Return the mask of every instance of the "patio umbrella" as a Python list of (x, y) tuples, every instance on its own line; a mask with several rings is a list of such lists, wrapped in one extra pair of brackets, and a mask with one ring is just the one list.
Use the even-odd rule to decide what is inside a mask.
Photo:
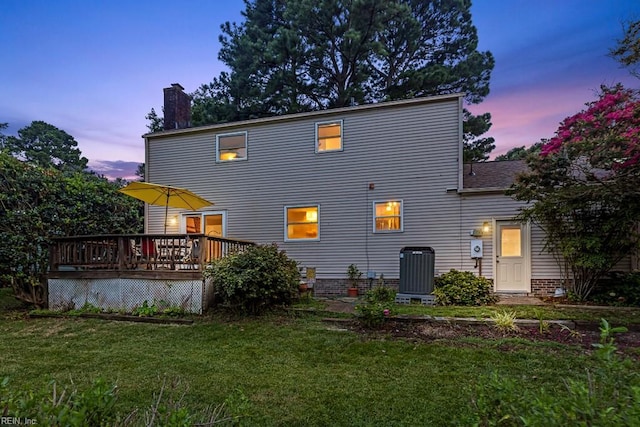
[(201, 197), (187, 189), (144, 182), (132, 182), (118, 191), (123, 193), (152, 205), (165, 206), (165, 214), (164, 231), (166, 235), (168, 207), (182, 208), (187, 209), (194, 210), (215, 204)]

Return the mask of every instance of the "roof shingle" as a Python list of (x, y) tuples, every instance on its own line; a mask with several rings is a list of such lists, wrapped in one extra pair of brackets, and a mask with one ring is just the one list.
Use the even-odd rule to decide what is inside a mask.
[(522, 160), (512, 160), (508, 161), (501, 161), (481, 162), (469, 164), (464, 164), (463, 171), (463, 189), (474, 189), (497, 188), (505, 189), (510, 187), (515, 181), (516, 175), (527, 170), (526, 162)]

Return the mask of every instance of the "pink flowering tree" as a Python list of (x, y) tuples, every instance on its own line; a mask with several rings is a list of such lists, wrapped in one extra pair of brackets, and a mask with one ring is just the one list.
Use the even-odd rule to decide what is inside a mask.
[(586, 299), (600, 278), (613, 269), (622, 259), (638, 250), (640, 214), (640, 99), (637, 92), (618, 85), (611, 88), (602, 87), (598, 100), (586, 104), (586, 109), (564, 120), (554, 136), (544, 144), (539, 155), (528, 157), (529, 171), (519, 177), (509, 193), (516, 199), (529, 203), (521, 211), (520, 219), (538, 224), (546, 233), (546, 250), (554, 254), (567, 280), (565, 285), (579, 301)]

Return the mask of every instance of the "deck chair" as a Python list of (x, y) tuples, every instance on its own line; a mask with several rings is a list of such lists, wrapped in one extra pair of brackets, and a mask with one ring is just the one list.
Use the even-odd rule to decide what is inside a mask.
[(154, 240), (151, 238), (142, 238), (140, 245), (141, 263), (146, 263), (146, 269), (153, 269), (154, 264), (158, 254)]
[(187, 244), (187, 250), (184, 257), (183, 261), (186, 268), (193, 269), (197, 269), (200, 255), (200, 249), (199, 245), (198, 240), (192, 239), (188, 239)]

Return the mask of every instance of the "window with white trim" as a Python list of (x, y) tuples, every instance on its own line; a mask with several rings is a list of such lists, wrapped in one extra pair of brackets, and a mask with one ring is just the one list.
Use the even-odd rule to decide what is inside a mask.
[(403, 200), (386, 200), (384, 201), (373, 201), (373, 233), (392, 232), (403, 232)]
[(226, 235), (226, 211), (204, 211), (206, 212), (186, 213), (182, 215), (181, 233), (194, 234), (204, 234), (208, 236), (223, 237)]
[(316, 152), (320, 153), (334, 151), (342, 151), (343, 147), (342, 140), (342, 136), (343, 120), (338, 120), (334, 121), (316, 123)]
[(216, 135), (216, 161), (221, 162), (241, 160), (247, 160), (247, 131), (244, 132), (240, 132)]
[(284, 210), (285, 222), (285, 241), (304, 240), (319, 240), (319, 205), (311, 205), (309, 206), (285, 206)]

